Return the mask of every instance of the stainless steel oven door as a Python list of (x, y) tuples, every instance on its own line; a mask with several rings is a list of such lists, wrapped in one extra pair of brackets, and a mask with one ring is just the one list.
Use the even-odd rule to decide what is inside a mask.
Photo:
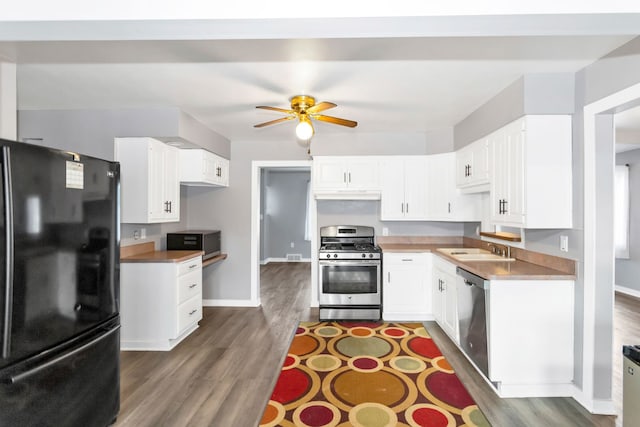
[(319, 305), (381, 305), (381, 295), (380, 274), (381, 264), (379, 260), (320, 260), (319, 265)]

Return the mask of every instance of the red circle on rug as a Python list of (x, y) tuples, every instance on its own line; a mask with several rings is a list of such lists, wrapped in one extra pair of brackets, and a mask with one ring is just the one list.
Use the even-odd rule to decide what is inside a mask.
[(374, 359), (366, 357), (361, 357), (353, 360), (353, 364), (356, 368), (364, 370), (368, 370), (378, 368), (378, 361)]
[(438, 399), (456, 408), (462, 409), (475, 403), (461, 382), (455, 374), (451, 374), (437, 371), (429, 375), (426, 379), (426, 385), (429, 391)]
[(429, 358), (434, 358), (442, 355), (440, 351), (433, 341), (432, 339), (421, 337), (415, 337), (408, 342), (408, 345), (411, 350), (420, 355)]
[(298, 335), (305, 333), (307, 331), (304, 328), (298, 327), (295, 334)]
[(385, 331), (385, 332), (388, 336), (401, 337), (405, 335), (407, 333), (403, 330), (398, 328), (387, 328)]
[(359, 321), (361, 322), (353, 321), (345, 321), (343, 322), (338, 322), (338, 324), (344, 327), (350, 328), (359, 327), (371, 328), (373, 329), (377, 328), (381, 326), (380, 323), (373, 322)]
[(295, 363), (295, 359), (292, 357), (288, 355), (287, 356), (284, 362), (283, 367), (287, 367), (292, 365)]
[(328, 424), (334, 419), (334, 415), (332, 411), (328, 408), (324, 406), (318, 405), (313, 405), (315, 406), (310, 406), (301, 411), (300, 416), (300, 420), (309, 426), (323, 426)]
[(422, 427), (447, 427), (449, 423), (445, 415), (438, 411), (430, 408), (420, 408), (415, 410), (412, 415), (413, 421)]
[(271, 399), (280, 403), (285, 404), (295, 400), (303, 396), (305, 392), (309, 389), (310, 384), (310, 380), (306, 373), (305, 373), (299, 369), (294, 368), (289, 370), (282, 371), (275, 386)]

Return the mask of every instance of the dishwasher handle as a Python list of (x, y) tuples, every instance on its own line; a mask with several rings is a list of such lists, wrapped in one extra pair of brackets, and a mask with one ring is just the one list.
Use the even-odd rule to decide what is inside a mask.
[(459, 267), (457, 267), (456, 270), (457, 275), (462, 279), (465, 285), (470, 286), (475, 286), (481, 289), (485, 290), (489, 289), (489, 281), (481, 277)]

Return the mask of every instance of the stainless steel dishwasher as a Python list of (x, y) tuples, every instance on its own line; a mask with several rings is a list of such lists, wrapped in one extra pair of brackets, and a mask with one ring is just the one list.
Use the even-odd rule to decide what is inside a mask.
[(466, 354), (484, 374), (488, 379), (488, 339), (489, 287), (489, 281), (457, 266), (457, 294), (458, 322), (460, 338), (460, 345)]

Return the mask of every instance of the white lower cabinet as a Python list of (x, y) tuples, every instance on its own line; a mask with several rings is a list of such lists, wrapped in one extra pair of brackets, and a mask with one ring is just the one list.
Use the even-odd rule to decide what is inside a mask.
[(494, 280), (490, 282), (488, 318), (489, 379), (495, 386), (500, 397), (572, 396), (574, 367), (574, 282), (570, 280)]
[(431, 270), (431, 253), (383, 253), (383, 291), (382, 295), (383, 319), (390, 321), (403, 321), (426, 320), (432, 319), (431, 302), (431, 288), (430, 284)]
[(170, 350), (197, 328), (202, 316), (202, 268), (201, 255), (179, 263), (165, 262), (125, 262), (121, 264), (121, 350)]
[(457, 310), (456, 285), (456, 265), (444, 260), (438, 256), (433, 256), (433, 281), (432, 285), (433, 299), (433, 314), (436, 321), (443, 330), (455, 343), (459, 343), (459, 334)]

